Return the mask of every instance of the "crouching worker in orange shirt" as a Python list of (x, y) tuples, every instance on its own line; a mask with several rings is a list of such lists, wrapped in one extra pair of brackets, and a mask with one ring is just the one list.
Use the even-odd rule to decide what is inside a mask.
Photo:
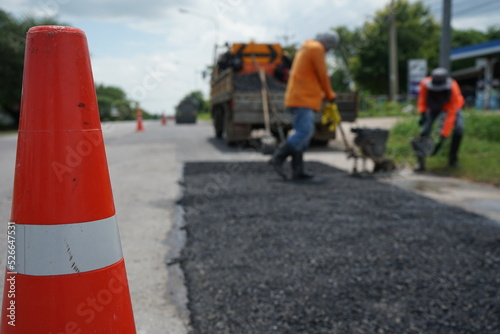
[[(445, 141), (451, 134), (451, 141), (449, 155), (449, 166), (456, 167), (458, 162), (458, 153), (464, 130), (464, 122), (461, 109), (464, 103), (464, 99), (461, 93), (459, 86), (456, 81), (449, 77), (447, 69), (442, 68), (437, 68), (432, 71), (431, 76), (424, 78), (420, 84), (420, 88), (418, 100), (418, 108), (420, 115), (419, 123), (422, 127), (420, 135), (423, 137), (430, 137), (434, 122), (439, 119), (440, 127), (440, 138), (435, 146), (431, 155), (435, 155), (439, 150)], [(425, 156), (418, 156), (419, 161), (415, 171), (425, 171)]]
[(288, 178), (283, 166), (288, 156), (292, 156), (292, 179), (297, 180), (309, 179), (314, 176), (304, 170), (303, 154), (307, 149), (314, 132), (315, 125), (314, 120), (315, 112), (319, 112), (323, 100), (335, 101), (335, 94), (331, 88), (330, 79), (327, 73), (325, 58), (326, 53), (337, 46), (339, 42), (339, 38), (335, 31), (317, 35), (316, 39), (304, 42), (294, 59), (285, 95), (285, 108), (294, 115), (292, 124), (295, 131), (277, 151), (269, 162), (278, 174), (284, 178)]

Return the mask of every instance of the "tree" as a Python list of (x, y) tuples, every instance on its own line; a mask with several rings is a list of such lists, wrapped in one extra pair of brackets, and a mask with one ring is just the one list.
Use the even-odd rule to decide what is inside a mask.
[(331, 30), (337, 31), (340, 41), (338, 47), (334, 49), (336, 64), (333, 74), (331, 76), (331, 82), (332, 86), (335, 91), (350, 91), (353, 80), (352, 74), (349, 68), (350, 61), (356, 56), (358, 47), (360, 42), (360, 28), (350, 31), (346, 26), (340, 26)]
[(23, 73), (25, 42), (25, 37), (28, 30), (32, 27), (38, 25), (65, 25), (62, 23), (58, 23), (52, 18), (47, 18), (37, 19), (30, 17), (26, 17), (21, 19), (17, 19), (10, 14), (0, 9), (0, 100), (0, 111), (10, 116), (14, 121), (14, 125), (16, 128), (19, 121), (19, 116)]
[(177, 107), (181, 104), (180, 103), (186, 99), (191, 99), (195, 101), (198, 106), (198, 113), (208, 113), (209, 111), (209, 100), (205, 100), (202, 92), (198, 90), (199, 91), (193, 91), (189, 93), (180, 101), (178, 106)]
[(100, 116), (102, 120), (132, 120), (135, 116), (131, 101), (128, 100), (126, 94), (121, 88), (110, 86), (105, 86), (102, 84), (96, 85), (96, 92)]
[(500, 39), (500, 25), (496, 25), (488, 28), (486, 34), (488, 40)]
[[(359, 87), (375, 94), (387, 94), (389, 84), (388, 61), (388, 35), (391, 9), (389, 4), (384, 9), (377, 12), (373, 20), (365, 23), (362, 28), (354, 32), (350, 38), (355, 42), (353, 46), (349, 46), (346, 53), (350, 70)], [(398, 51), (399, 83), (401, 92), (406, 91), (407, 75), (407, 60), (413, 58), (424, 58), (428, 60), (431, 68), (437, 66), (439, 45), (440, 29), (430, 11), (422, 2), (410, 3), (406, 0), (398, 0), (395, 5), (396, 12)]]
[(99, 111), (101, 121), (135, 120), (136, 116), (137, 108), (141, 108), (143, 119), (158, 119), (160, 115), (151, 114), (139, 106), (138, 103), (129, 99), (126, 94), (121, 88), (112, 86), (106, 86), (103, 84), (98, 84), (96, 87), (96, 92)]
[(282, 48), (283, 54), (291, 60), (293, 61), (297, 52), (299, 48), (296, 44), (290, 44), (292, 45), (284, 46)]
[(348, 72), (347, 72), (342, 68), (338, 68), (340, 69), (335, 69), (330, 78), (331, 85), (334, 91), (339, 92), (346, 92), (350, 91), (350, 79), (348, 76)]
[[(335, 51), (336, 60), (339, 66), (332, 77), (332, 85), (340, 87), (352, 77), (356, 83), (358, 89), (363, 89), (375, 94), (387, 94), (389, 84), (388, 61), (388, 34), (391, 11), (389, 4), (385, 8), (375, 13), (373, 19), (366, 21), (362, 27), (351, 30), (344, 26), (333, 28), (339, 35), (340, 39), (339, 47)], [(421, 2), (411, 3), (406, 0), (397, 0), (395, 5), (396, 9), (397, 34), (398, 46), (399, 88), (401, 92), (405, 92), (407, 88), (407, 60), (414, 58), (422, 58), (427, 60), (429, 69), (438, 67), (438, 59), (441, 29), (439, 24), (431, 14), (430, 9)], [(500, 24), (489, 28), (484, 32), (473, 30), (453, 30), (452, 43), (453, 48), (479, 43), (500, 38)], [(461, 60), (452, 63), (454, 70), (474, 66), (474, 60)]]
[(476, 44), (485, 42), (489, 40), (486, 34), (480, 31), (475, 30), (471, 29), (465, 30), (455, 30), (454, 28), (452, 35), (452, 48), (456, 48), (464, 46)]

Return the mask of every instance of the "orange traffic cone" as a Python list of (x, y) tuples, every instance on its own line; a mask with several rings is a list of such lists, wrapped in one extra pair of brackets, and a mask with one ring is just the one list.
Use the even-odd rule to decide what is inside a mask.
[(144, 130), (143, 125), (143, 121), (142, 110), (139, 108), (138, 107), (136, 111), (137, 127), (137, 131), (139, 132)]
[(167, 119), (165, 114), (163, 113), (161, 116), (161, 124), (164, 125), (162, 126), (167, 125)]
[(87, 44), (84, 32), (76, 28), (55, 26), (32, 27), (27, 34), (24, 74), (11, 221), (8, 225), (8, 258), (3, 299), (0, 333), (33, 334), (37, 333), (58, 334), (80, 333), (123, 334), (136, 333), (126, 273), (117, 224)]

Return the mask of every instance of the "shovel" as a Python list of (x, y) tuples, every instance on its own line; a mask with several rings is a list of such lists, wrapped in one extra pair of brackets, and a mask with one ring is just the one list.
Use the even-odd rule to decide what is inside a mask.
[(261, 150), (263, 154), (269, 154), (267, 155), (273, 154), (276, 147), (277, 141), (271, 133), (270, 126), (269, 106), (268, 99), (268, 93), (266, 79), (264, 69), (259, 68), (259, 76), (261, 83), (261, 91), (263, 107), (264, 120), (265, 130), (265, 136), (261, 139), (262, 143), (262, 148)]

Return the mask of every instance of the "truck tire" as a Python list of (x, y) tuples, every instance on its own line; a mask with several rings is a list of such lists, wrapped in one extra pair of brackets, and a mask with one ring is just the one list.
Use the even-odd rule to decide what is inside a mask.
[(215, 132), (215, 134), (216, 138), (221, 139), (223, 138), (224, 126), (224, 116), (223, 112), (220, 107), (218, 107), (214, 110), (213, 115), (213, 121)]
[(250, 124), (242, 123), (234, 123), (233, 118), (233, 111), (231, 108), (231, 103), (223, 104), (223, 118), (224, 122), (223, 129), (223, 137), (228, 146), (233, 146), (249, 139), (252, 130)]
[(233, 123), (230, 117), (229, 113), (224, 113), (223, 122), (223, 138), (228, 146), (234, 146), (237, 144), (237, 140), (234, 138), (233, 129)]
[(310, 145), (310, 146), (315, 147), (327, 147), (329, 142), (329, 140), (316, 139), (312, 139)]

